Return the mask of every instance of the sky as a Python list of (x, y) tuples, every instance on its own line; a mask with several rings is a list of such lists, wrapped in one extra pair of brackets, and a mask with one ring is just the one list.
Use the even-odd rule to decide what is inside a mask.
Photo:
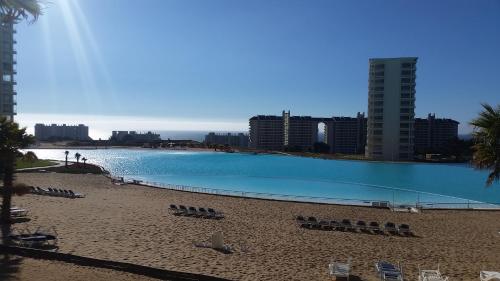
[(414, 1), (396, 0), (336, 1), (257, 0), (253, 1), (207, 0), (50, 0), (46, 6), (43, 15), (34, 24), (20, 23), (17, 27), (17, 120), (31, 131), (34, 123), (89, 124), (91, 137), (108, 137), (112, 130), (194, 130), (241, 131), (248, 129), (248, 118), (260, 114), (280, 115), (282, 110), (290, 110), (293, 115), (308, 115), (317, 117), (350, 116), (367, 111), (368, 83), (368, 59), (374, 57), (417, 56), (416, 117), (425, 117), (429, 113), (460, 121), (459, 133), (468, 133), (472, 130), (468, 123), (481, 109), (481, 102), (496, 104), (500, 103), (500, 1), (426, 0)]

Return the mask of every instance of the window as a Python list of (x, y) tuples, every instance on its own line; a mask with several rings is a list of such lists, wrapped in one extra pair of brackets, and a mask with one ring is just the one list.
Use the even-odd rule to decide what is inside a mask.
[(411, 104), (411, 102), (409, 101), (401, 101), (400, 105), (403, 106), (410, 106)]
[(375, 108), (374, 111), (374, 113), (383, 113), (383, 108)]
[(385, 67), (385, 65), (383, 64), (375, 64), (374, 68), (377, 70), (384, 69)]
[(411, 81), (411, 79), (409, 78), (401, 78), (401, 83), (410, 83)]
[(377, 98), (383, 98), (384, 96), (384, 94), (382, 93), (377, 93), (379, 94), (375, 94), (374, 97)]
[(2, 79), (2, 81), (11, 82), (12, 82), (12, 76), (9, 74), (3, 74)]
[(410, 113), (410, 109), (408, 108), (401, 108), (400, 111), (400, 113)]
[(374, 90), (377, 91), (384, 91), (384, 87), (382, 86), (378, 86), (380, 87), (374, 87)]
[(408, 153), (401, 153), (400, 152), (399, 157), (404, 159), (408, 158)]
[(374, 123), (373, 126), (373, 128), (382, 128), (383, 124), (381, 123)]
[(380, 76), (384, 76), (384, 71), (377, 71), (376, 73), (375, 71), (375, 76), (380, 77)]
[(374, 104), (376, 106), (383, 106), (383, 101), (375, 101)]
[(402, 70), (401, 73), (401, 75), (410, 75), (411, 73), (411, 71), (409, 70)]
[(409, 135), (409, 131), (400, 131), (400, 135), (404, 136), (408, 136)]
[(383, 116), (374, 116), (374, 120), (379, 121), (383, 120)]
[(402, 93), (401, 96), (403, 98), (411, 98), (411, 94), (409, 93)]
[(409, 123), (401, 123), (400, 126), (400, 128), (409, 128)]
[(408, 68), (412, 66), (414, 64), (410, 63), (403, 63), (400, 65), (404, 68)]
[(384, 84), (384, 79), (376, 79), (375, 82), (375, 84)]
[(400, 143), (408, 143), (408, 140), (410, 139), (406, 138), (400, 138)]
[(412, 88), (409, 86), (401, 86), (401, 90), (403, 91), (404, 90), (409, 90)]
[(378, 135), (378, 136), (382, 135), (382, 130), (374, 130), (373, 133), (373, 135)]

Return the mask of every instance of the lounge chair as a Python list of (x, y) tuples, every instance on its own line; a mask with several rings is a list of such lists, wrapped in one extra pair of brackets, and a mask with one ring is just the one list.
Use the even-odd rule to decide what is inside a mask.
[(295, 217), (295, 219), (297, 223), (300, 227), (303, 227), (306, 223), (306, 219), (301, 215), (299, 215)]
[(72, 196), (74, 198), (84, 198), (85, 196), (84, 194), (78, 193), (71, 190), (68, 190), (68, 191), (71, 197)]
[(350, 220), (348, 219), (343, 219), (341, 223), (342, 226), (345, 230), (352, 231), (355, 229)]
[(442, 276), (439, 269), (439, 263), (438, 266), (437, 270), (420, 270), (419, 268), (419, 276), (418, 281), (448, 281), (448, 277)]
[(332, 230), (336, 230), (341, 228), (341, 224), (338, 222), (334, 220), (331, 220), (330, 222), (330, 226)]
[(172, 213), (172, 214), (176, 215), (180, 215), (185, 212), (183, 212), (183, 211), (179, 209), (176, 205), (172, 204), (170, 204), (169, 209)]
[(188, 215), (188, 209), (183, 205), (179, 205), (180, 214), (184, 215)]
[(319, 228), (319, 224), (318, 220), (314, 217), (310, 216), (312, 217), (308, 217), (306, 223), (307, 223), (307, 227), (312, 229), (315, 228)]
[(223, 213), (219, 211), (216, 211), (212, 208), (208, 208), (207, 211), (210, 215), (211, 218), (217, 219), (221, 219), (225, 217)]
[(488, 271), (481, 271), (480, 274), (480, 280), (483, 281), (500, 281), (500, 272)]
[(189, 207), (188, 208), (188, 215), (194, 216), (198, 216), (198, 212), (196, 208), (191, 206)]
[(318, 224), (319, 229), (326, 230), (332, 230), (332, 228), (329, 221), (324, 220), (320, 220)]
[(378, 222), (375, 222), (373, 221), (369, 223), (369, 226), (368, 226), (371, 231), (378, 234), (379, 233), (383, 233), (382, 228), (381, 230), (380, 226)]
[(358, 221), (357, 221), (356, 225), (357, 229), (363, 232), (364, 232), (368, 230), (368, 227), (365, 221), (360, 221), (362, 220)]
[(407, 236), (412, 235), (412, 233), (410, 229), (410, 226), (407, 224), (401, 224), (398, 229), (398, 233), (402, 235), (406, 235)]
[(39, 187), (36, 187), (37, 193), (41, 195), (45, 195), (49, 194), (49, 191)]
[(397, 228), (395, 224), (391, 222), (387, 222), (384, 226), (384, 230), (392, 234), (394, 234), (398, 233), (398, 232)]
[(202, 207), (199, 207), (198, 210), (198, 215), (205, 218), (209, 217), (210, 215), (206, 209)]
[(53, 227), (48, 229), (44, 229), (39, 227), (36, 231), (32, 232), (27, 228), (21, 231), (17, 231), (14, 228), (8, 238), (15, 244), (21, 247), (37, 248), (41, 247), (50, 246), (56, 246), (58, 240), (57, 233)]
[(347, 263), (335, 262), (330, 263), (329, 266), (329, 272), (331, 276), (335, 276), (336, 280), (339, 277), (343, 277), (349, 280), (351, 264), (351, 258), (348, 258)]
[(404, 280), (403, 273), (402, 274), (401, 266), (396, 266), (390, 263), (384, 261), (380, 261), (375, 264), (375, 265), (378, 275), (379, 278), (384, 281), (402, 281)]
[(49, 188), (49, 191), (51, 191), (51, 195), (56, 196), (57, 196), (61, 197), (62, 195), (59, 191), (58, 189), (54, 188)]
[(10, 213), (11, 211), (11, 217), (15, 218), (26, 217), (28, 213), (28, 210), (21, 208), (16, 207), (12, 207)]

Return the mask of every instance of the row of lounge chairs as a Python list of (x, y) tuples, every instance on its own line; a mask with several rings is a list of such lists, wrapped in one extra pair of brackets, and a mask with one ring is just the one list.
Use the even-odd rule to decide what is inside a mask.
[[(396, 265), (385, 261), (378, 261), (375, 265), (377, 276), (380, 280), (387, 281), (403, 281), (404, 279), (403, 269), (400, 263)], [(351, 265), (351, 258), (349, 258), (347, 263), (339, 262), (334, 262), (329, 264), (329, 272), (331, 276), (347, 278), (349, 280)], [(442, 275), (439, 268), (439, 263), (436, 270), (423, 270), (419, 269), (418, 281), (448, 281), (449, 277)], [(500, 272), (484, 271), (480, 271), (480, 281), (500, 281)]]
[(36, 248), (55, 248), (57, 245), (58, 235), (54, 227), (46, 228), (39, 227), (34, 231), (30, 231), (29, 227), (21, 230), (13, 229), (9, 235), (9, 238), (13, 244), (21, 247)]
[(408, 224), (401, 224), (398, 226), (391, 222), (387, 222), (382, 226), (377, 222), (373, 221), (368, 223), (359, 219), (355, 224), (348, 219), (344, 219), (340, 221), (330, 220), (319, 220), (315, 217), (305, 217), (300, 215), (296, 217), (297, 224), (301, 227), (310, 229), (327, 230), (355, 231), (358, 231), (370, 233), (383, 234), (387, 232), (391, 234), (398, 234), (408, 236), (413, 235)]
[(197, 217), (213, 219), (220, 219), (224, 218), (224, 214), (222, 212), (214, 210), (213, 208), (204, 208), (202, 207), (198, 208), (190, 206), (191, 207), (187, 207), (183, 205), (176, 206), (178, 205), (176, 205), (172, 204), (168, 207), (172, 214), (180, 216), (186, 216)]
[(84, 198), (85, 196), (84, 194), (78, 193), (71, 190), (60, 189), (54, 188), (50, 188), (50, 187), (46, 189), (39, 187), (33, 187), (32, 185), (31, 189), (31, 193), (35, 194), (53, 196), (71, 198)]
[[(403, 281), (404, 277), (402, 268), (400, 264), (396, 265), (385, 261), (378, 261), (375, 265), (376, 270), (378, 279), (385, 281)], [(329, 272), (331, 276), (335, 276), (336, 278), (341, 277), (345, 278), (349, 281), (351, 266), (351, 258), (349, 258), (347, 263), (339, 262), (334, 262), (329, 265)], [(431, 279), (429, 273), (435, 274), (431, 276), (438, 278), (442, 278), (438, 268), (438, 270), (426, 270), (420, 271), (419, 277), (419, 281), (446, 281), (449, 279)]]

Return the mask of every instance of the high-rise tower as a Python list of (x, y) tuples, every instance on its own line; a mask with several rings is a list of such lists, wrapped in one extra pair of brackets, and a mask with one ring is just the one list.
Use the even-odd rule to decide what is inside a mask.
[(369, 80), (368, 103), (367, 142), (365, 153), (367, 158), (376, 160), (397, 161), (413, 160), (414, 146), (414, 117), (415, 101), (416, 57), (405, 57), (403, 58), (377, 58), (369, 60)]

